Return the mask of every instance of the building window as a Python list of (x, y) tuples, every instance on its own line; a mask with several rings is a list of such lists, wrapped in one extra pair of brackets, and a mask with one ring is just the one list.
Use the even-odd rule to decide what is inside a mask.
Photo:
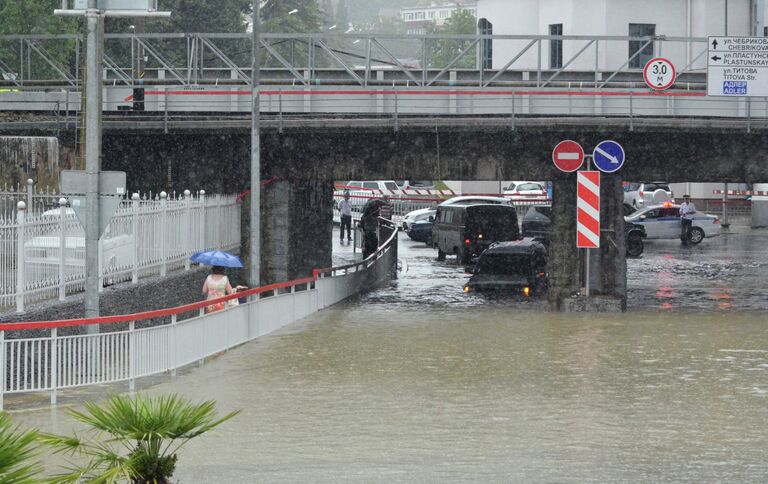
[(416, 12), (415, 15), (415, 20), (424, 20), (425, 18), (425, 12), (421, 11), (423, 12)]
[[(629, 68), (643, 68), (647, 62), (653, 58), (654, 54), (654, 45), (652, 41), (648, 44), (648, 40), (629, 40), (629, 57), (630, 59)], [(629, 37), (651, 37), (655, 36), (656, 24), (635, 24), (629, 23)]]
[(768, 27), (764, 27), (764, 32), (763, 30), (764, 37), (768, 37)]
[[(493, 39), (482, 39), (482, 68), (488, 70), (493, 68)], [(480, 35), (493, 35), (493, 24), (486, 19), (484, 17), (478, 21), (478, 31)]]
[(428, 17), (430, 20), (434, 20), (435, 18), (435, 12), (433, 11), (429, 11), (428, 13)]
[(413, 19), (413, 14), (411, 13), (406, 13), (405, 16), (405, 21), (412, 21)]
[[(560, 69), (563, 65), (563, 40), (550, 40), (550, 69)], [(563, 36), (563, 24), (549, 24), (549, 36)]]

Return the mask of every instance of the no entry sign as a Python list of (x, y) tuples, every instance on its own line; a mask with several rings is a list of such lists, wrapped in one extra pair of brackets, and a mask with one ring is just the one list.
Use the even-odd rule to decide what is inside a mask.
[(665, 90), (671, 87), (674, 83), (676, 79), (676, 71), (672, 62), (665, 58), (659, 57), (652, 59), (646, 63), (643, 73), (645, 82), (651, 89), (658, 90)]
[(577, 248), (595, 249), (600, 247), (600, 171), (579, 171), (577, 178)]
[(572, 172), (576, 171), (582, 166), (584, 159), (584, 150), (580, 144), (571, 140), (564, 140), (556, 145), (552, 154), (553, 161), (557, 168), (564, 172)]

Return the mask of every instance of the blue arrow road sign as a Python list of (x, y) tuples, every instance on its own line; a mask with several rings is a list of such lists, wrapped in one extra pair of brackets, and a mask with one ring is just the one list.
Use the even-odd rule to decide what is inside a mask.
[(598, 144), (593, 153), (593, 161), (596, 167), (601, 171), (607, 173), (612, 173), (618, 171), (623, 165), (625, 161), (625, 153), (623, 147), (618, 143), (611, 140), (607, 140)]

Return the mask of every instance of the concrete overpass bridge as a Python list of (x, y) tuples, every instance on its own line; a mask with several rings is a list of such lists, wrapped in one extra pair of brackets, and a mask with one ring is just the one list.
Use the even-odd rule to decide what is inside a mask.
[[(706, 97), (706, 39), (557, 36), (348, 36), (269, 34), (261, 41), (266, 53), (261, 106), (264, 117), (262, 172), (277, 181), (263, 191), (265, 279), (275, 281), (304, 276), (308, 267), (325, 265), (329, 259), (330, 241), (333, 180), (355, 179), (444, 179), (467, 180), (532, 179), (555, 181), (555, 239), (552, 245), (554, 301), (578, 290), (574, 214), (575, 177), (557, 172), (551, 163), (551, 150), (561, 139), (576, 139), (589, 150), (600, 140), (612, 137), (623, 144), (630, 159), (620, 175), (608, 176), (604, 186), (604, 246), (599, 261), (604, 293), (626, 295), (626, 269), (622, 233), (621, 178), (638, 180), (758, 182), (768, 180), (767, 137), (768, 101), (740, 97), (714, 98)], [(119, 34), (107, 36), (104, 77), (105, 103), (104, 169), (124, 169), (135, 183), (159, 182), (170, 171), (179, 182), (195, 187), (196, 177), (217, 181), (225, 191), (247, 188), (249, 151), (250, 72), (246, 60), (248, 36), (236, 34)], [(78, 138), (81, 98), (77, 37), (0, 36), (0, 44), (18, 46), (0, 51), (5, 86), (0, 98), (1, 131), (8, 134), (57, 132), (65, 144)], [(661, 94), (647, 89), (635, 64), (642, 49), (619, 60), (600, 52), (632, 42), (680, 57), (676, 85)], [(502, 54), (510, 58), (503, 69), (486, 69), (484, 44), (502, 38), (521, 48)], [(559, 68), (548, 70), (545, 52), (551, 42), (560, 42), (570, 55)], [(73, 65), (62, 65), (50, 51), (73, 43)], [(430, 45), (457, 51), (452, 60), (438, 60)], [(420, 52), (418, 61), (405, 61), (395, 50)], [(285, 240), (292, 241), (286, 255), (274, 257)]]

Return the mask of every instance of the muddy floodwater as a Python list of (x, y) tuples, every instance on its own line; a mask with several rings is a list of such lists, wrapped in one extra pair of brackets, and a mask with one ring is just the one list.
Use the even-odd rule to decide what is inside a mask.
[[(538, 305), (468, 298), (456, 287), (466, 276), (454, 264), (436, 262), (426, 249), (404, 242), (400, 254), (404, 261), (400, 280), (365, 296), (321, 312), (255, 342), (236, 348), (199, 367), (140, 386), (151, 394), (177, 392), (195, 399), (215, 398), (221, 410), (243, 409), (238, 418), (183, 448), (176, 476), (180, 482), (358, 483), (363, 482), (768, 482), (768, 318), (755, 287), (686, 269), (697, 260), (670, 243), (658, 245), (631, 266), (668, 268), (666, 297), (657, 297), (659, 269), (631, 276), (633, 310), (627, 314), (570, 316), (539, 311)], [(57, 433), (73, 429), (61, 406), (53, 410), (17, 410), (11, 414), (17, 422)], [(705, 267), (747, 265), (753, 286), (760, 282), (760, 259), (722, 260), (730, 253), (720, 247), (720, 256), (708, 254), (701, 245)], [(710, 297), (715, 287), (727, 287), (730, 299)], [(741, 241), (742, 252), (758, 251), (757, 241)], [(709, 247), (716, 248), (728, 241), (724, 238)]]

